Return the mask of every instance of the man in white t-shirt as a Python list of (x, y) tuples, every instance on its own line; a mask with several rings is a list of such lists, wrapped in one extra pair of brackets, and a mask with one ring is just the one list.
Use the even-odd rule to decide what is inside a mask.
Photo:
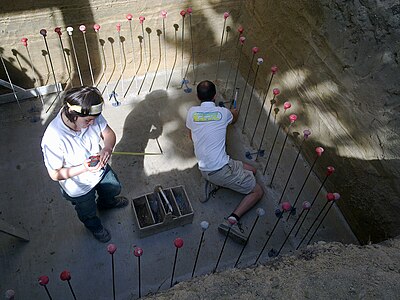
[(235, 209), (229, 216), (228, 219), (219, 226), (219, 231), (226, 233), (231, 226), (230, 237), (237, 242), (242, 243), (246, 243), (246, 236), (243, 235), (240, 229), (236, 226), (242, 216), (256, 204), (263, 197), (263, 189), (256, 181), (255, 177), (256, 169), (252, 166), (240, 161), (234, 160), (229, 157), (226, 152), (226, 136), (227, 126), (236, 122), (238, 115), (238, 111), (234, 109), (229, 110), (224, 107), (219, 107), (215, 105), (216, 87), (211, 81), (201, 81), (197, 87), (197, 97), (202, 102), (200, 106), (191, 107), (188, 112), (186, 122), (186, 126), (190, 132), (190, 137), (193, 141), (194, 145), (194, 150), (202, 176), (209, 182), (217, 186), (228, 188), (246, 195)]
[[(91, 231), (95, 238), (102, 242), (108, 242), (111, 238), (110, 233), (103, 226), (96, 213), (96, 208), (103, 209), (127, 206), (128, 200), (124, 197), (118, 196), (121, 191), (121, 185), (116, 175), (107, 163), (111, 155), (116, 142), (115, 132), (108, 126), (107, 122), (101, 114), (103, 105), (103, 98), (98, 89), (93, 87), (77, 87), (66, 91), (63, 100), (63, 106), (58, 114), (49, 124), (43, 136), (41, 144), (45, 165), (51, 178), (60, 184), (62, 195), (74, 205), (79, 219)], [(99, 146), (102, 140), (105, 147)], [(98, 197), (96, 206), (96, 192)]]

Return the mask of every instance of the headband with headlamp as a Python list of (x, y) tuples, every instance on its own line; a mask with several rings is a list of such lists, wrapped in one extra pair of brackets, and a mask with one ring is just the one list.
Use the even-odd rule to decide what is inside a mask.
[(82, 107), (83, 106), (77, 105), (71, 105), (71, 104), (67, 102), (67, 107), (68, 105), (69, 109), (81, 114), (88, 115), (97, 115), (101, 113), (102, 112), (103, 102), (102, 102), (99, 104), (91, 106), (88, 112), (85, 112)]

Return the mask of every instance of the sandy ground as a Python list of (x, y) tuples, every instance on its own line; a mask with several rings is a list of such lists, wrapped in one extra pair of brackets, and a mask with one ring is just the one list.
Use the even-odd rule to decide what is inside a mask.
[(380, 244), (361, 246), (319, 242), (304, 249), (297, 251), (292, 255), (287, 255), (271, 260), (267, 264), (251, 268), (230, 270), (215, 274), (199, 277), (187, 282), (179, 283), (169, 290), (155, 295), (149, 296), (145, 299), (399, 299), (400, 295), (400, 236), (395, 239), (388, 240)]

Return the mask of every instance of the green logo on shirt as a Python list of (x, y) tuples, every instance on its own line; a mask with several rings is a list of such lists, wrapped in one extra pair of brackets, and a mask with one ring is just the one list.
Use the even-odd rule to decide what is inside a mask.
[(193, 115), (193, 121), (196, 122), (205, 122), (214, 121), (218, 121), (222, 119), (222, 116), (220, 112), (195, 112)]

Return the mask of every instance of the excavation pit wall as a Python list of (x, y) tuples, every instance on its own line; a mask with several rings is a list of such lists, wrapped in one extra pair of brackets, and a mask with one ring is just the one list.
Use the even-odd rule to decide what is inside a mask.
[[(79, 84), (70, 41), (65, 28), (71, 25), (74, 29), (73, 36), (84, 84), (91, 84), (83, 37), (78, 28), (83, 23), (87, 28), (86, 36), (95, 80), (115, 82), (121, 74), (120, 54), (127, 59), (122, 78), (131, 78), (137, 73), (139, 77), (147, 71), (156, 72), (159, 61), (159, 38), (163, 54), (166, 49), (167, 61), (162, 61), (157, 72), (165, 72), (166, 83), (173, 65), (176, 76), (188, 69), (188, 80), (193, 83), (195, 78), (189, 65), (191, 47), (189, 16), (185, 17), (184, 63), (181, 59), (182, 18), (179, 11), (192, 7), (193, 11), (191, 21), (196, 65), (218, 60), (225, 12), (231, 12), (225, 24), (229, 31), (225, 32), (220, 59), (230, 61), (234, 69), (238, 59), (236, 49), (238, 35), (237, 28), (243, 26), (246, 39), (240, 71), (242, 76), (246, 76), (251, 56), (251, 47), (260, 47), (259, 56), (265, 59), (254, 89), (263, 96), (271, 65), (276, 64), (280, 69), (272, 85), (282, 90), (282, 100), (291, 100), (303, 124), (313, 131), (313, 142), (306, 145), (306, 159), (312, 162), (311, 151), (315, 146), (323, 146), (327, 150), (322, 163), (316, 166), (316, 173), (322, 177), (326, 163), (337, 167), (337, 175), (329, 179), (326, 186), (341, 192), (343, 200), (339, 205), (360, 242), (376, 242), (398, 235), (400, 226), (397, 216), (399, 204), (398, 120), (394, 117), (399, 110), (397, 101), (399, 90), (395, 80), (399, 75), (399, 27), (399, 4), (394, 0), (379, 5), (370, 1), (350, 4), (339, 1), (280, 3), (269, 1), (173, 1), (166, 3), (95, 1), (74, 1), (56, 7), (47, 2), (31, 4), (18, 0), (3, 8), (2, 29), (2, 51), (14, 83), (26, 88), (34, 86), (34, 76), (31, 71), (25, 48), (19, 40), (27, 36), (36, 76), (41, 85), (53, 84), (53, 79), (40, 29), (45, 28), (48, 32), (47, 38), (57, 80), (70, 87), (58, 37), (53, 28), (60, 25), (69, 65), (73, 67), (73, 85)], [(143, 63), (139, 71), (141, 26), (138, 16), (145, 16), (143, 51), (146, 44), (152, 48), (152, 58), (150, 66)], [(157, 30), (163, 31), (161, 10), (167, 10), (165, 21), (166, 37), (157, 35)], [(96, 23), (101, 25), (100, 34), (104, 49), (99, 44), (92, 26)], [(103, 49), (108, 64), (104, 79), (100, 63)], [(116, 26), (121, 23), (122, 52), (120, 51)], [(131, 21), (133, 48), (129, 23), (125, 16), (130, 13), (134, 16)], [(145, 29), (151, 29), (150, 36)]]

